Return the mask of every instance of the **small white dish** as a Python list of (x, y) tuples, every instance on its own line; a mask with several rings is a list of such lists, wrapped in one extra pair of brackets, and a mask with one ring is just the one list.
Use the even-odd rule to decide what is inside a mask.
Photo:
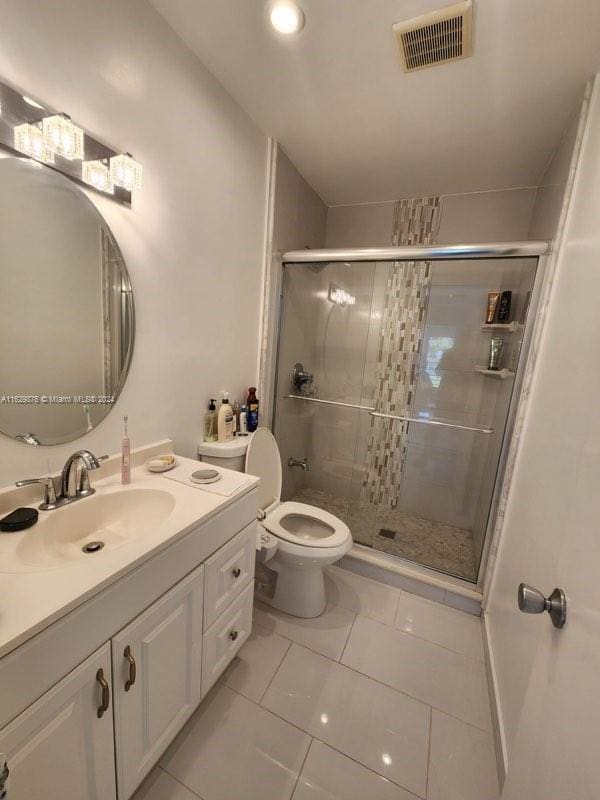
[(160, 456), (155, 456), (148, 459), (145, 463), (146, 467), (150, 472), (159, 473), (165, 472), (171, 470), (177, 465), (177, 461), (174, 455), (164, 455)]

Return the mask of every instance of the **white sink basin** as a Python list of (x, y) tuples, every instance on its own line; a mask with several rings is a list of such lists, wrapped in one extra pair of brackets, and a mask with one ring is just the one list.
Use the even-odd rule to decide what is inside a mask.
[[(80, 500), (56, 510), (41, 512), (38, 523), (25, 533), (15, 549), (14, 557), (9, 564), (0, 566), (0, 571), (15, 572), (41, 570), (63, 566), (81, 559), (99, 559), (104, 554), (154, 531), (172, 512), (176, 503), (175, 497), (167, 491), (143, 488), (95, 495)], [(91, 553), (85, 549), (92, 544)]]

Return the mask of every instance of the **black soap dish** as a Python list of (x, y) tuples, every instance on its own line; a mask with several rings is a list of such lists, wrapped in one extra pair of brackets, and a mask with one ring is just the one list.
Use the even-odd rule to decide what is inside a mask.
[(38, 511), (32, 508), (22, 507), (15, 510), (0, 520), (0, 532), (17, 532), (31, 527), (38, 521)]

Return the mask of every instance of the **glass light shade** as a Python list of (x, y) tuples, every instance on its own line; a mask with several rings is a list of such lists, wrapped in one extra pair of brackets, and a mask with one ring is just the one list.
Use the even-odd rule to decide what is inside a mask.
[(112, 194), (114, 191), (114, 187), (109, 168), (107, 164), (99, 159), (92, 161), (85, 161), (82, 165), (82, 180), (86, 183), (103, 192)]
[(55, 115), (42, 119), (42, 127), (45, 144), (54, 151), (53, 152), (70, 160), (78, 159), (82, 159), (84, 155), (84, 134), (83, 130), (74, 124), (68, 117), (61, 115)]
[(15, 149), (24, 154), (44, 163), (54, 163), (54, 152), (45, 143), (42, 131), (34, 125), (26, 123), (14, 127), (14, 141)]
[(114, 185), (122, 187), (129, 191), (137, 190), (141, 189), (142, 183), (142, 165), (138, 162), (129, 154), (124, 154), (110, 158), (110, 174)]

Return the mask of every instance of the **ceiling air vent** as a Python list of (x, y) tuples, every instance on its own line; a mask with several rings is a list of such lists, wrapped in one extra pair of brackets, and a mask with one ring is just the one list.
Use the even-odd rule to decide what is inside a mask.
[(472, 0), (464, 0), (446, 7), (393, 25), (393, 30), (398, 44), (402, 66), (406, 73), (464, 58), (471, 55)]

